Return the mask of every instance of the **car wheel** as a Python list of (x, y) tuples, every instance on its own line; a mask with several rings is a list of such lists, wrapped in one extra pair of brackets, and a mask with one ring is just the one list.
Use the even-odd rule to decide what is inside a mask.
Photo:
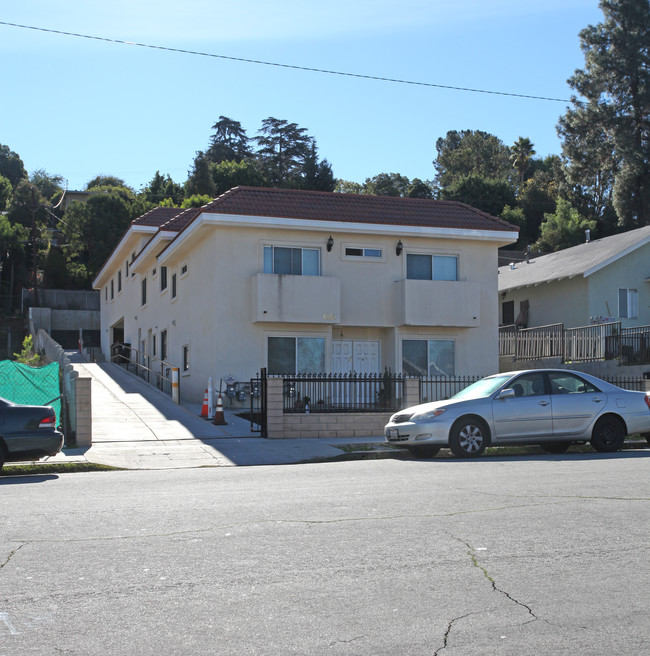
[(570, 445), (570, 442), (547, 442), (540, 445), (543, 450), (548, 453), (555, 454), (561, 454), (566, 452)]
[(485, 423), (479, 417), (469, 416), (460, 419), (452, 426), (449, 439), (449, 446), (456, 457), (463, 458), (478, 457), (483, 453), (489, 442), (489, 431)]
[(622, 447), (625, 437), (625, 432), (622, 424), (616, 417), (602, 417), (596, 424), (593, 430), (590, 442), (593, 448), (599, 452), (613, 452), (617, 451)]
[(436, 456), (439, 452), (441, 447), (437, 446), (415, 446), (413, 447), (407, 447), (410, 454), (417, 458), (432, 458)]
[(4, 445), (1, 439), (0, 440), (0, 468), (1, 470), (5, 462)]

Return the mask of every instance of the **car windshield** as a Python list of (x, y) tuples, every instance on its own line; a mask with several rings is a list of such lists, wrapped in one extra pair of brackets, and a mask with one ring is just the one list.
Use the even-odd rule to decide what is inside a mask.
[(502, 386), (505, 382), (511, 378), (513, 374), (508, 374), (506, 375), (494, 376), (482, 379), (470, 385), (452, 397), (452, 399), (457, 400), (479, 398), (484, 398), (489, 396)]

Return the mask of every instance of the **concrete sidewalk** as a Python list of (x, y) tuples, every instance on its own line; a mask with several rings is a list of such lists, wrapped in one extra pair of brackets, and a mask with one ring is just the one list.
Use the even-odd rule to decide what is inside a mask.
[(92, 377), (92, 404), (93, 444), (87, 450), (71, 449), (39, 462), (88, 462), (130, 469), (161, 469), (215, 466), (242, 466), (287, 464), (336, 458), (351, 449), (383, 449), (384, 436), (322, 439), (265, 439), (250, 431), (250, 422), (227, 410), (224, 412), (227, 425), (218, 426), (207, 420), (199, 417), (200, 405), (177, 406), (170, 398), (115, 364), (73, 363), (80, 376)]

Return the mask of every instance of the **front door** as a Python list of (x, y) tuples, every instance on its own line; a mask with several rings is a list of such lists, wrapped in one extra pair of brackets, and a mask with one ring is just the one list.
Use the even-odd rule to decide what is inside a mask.
[(338, 374), (345, 374), (353, 372), (360, 374), (380, 373), (380, 345), (379, 341), (339, 340), (332, 342), (332, 372)]

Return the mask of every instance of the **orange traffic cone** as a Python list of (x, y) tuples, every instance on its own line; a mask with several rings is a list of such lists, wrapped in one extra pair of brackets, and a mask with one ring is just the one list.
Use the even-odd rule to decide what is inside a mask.
[(222, 399), (221, 394), (219, 394), (217, 402), (217, 406), (215, 411), (213, 423), (216, 425), (227, 425), (224, 415)]
[(200, 417), (204, 418), (208, 418), (208, 390), (206, 389), (205, 391), (202, 408), (201, 410)]

